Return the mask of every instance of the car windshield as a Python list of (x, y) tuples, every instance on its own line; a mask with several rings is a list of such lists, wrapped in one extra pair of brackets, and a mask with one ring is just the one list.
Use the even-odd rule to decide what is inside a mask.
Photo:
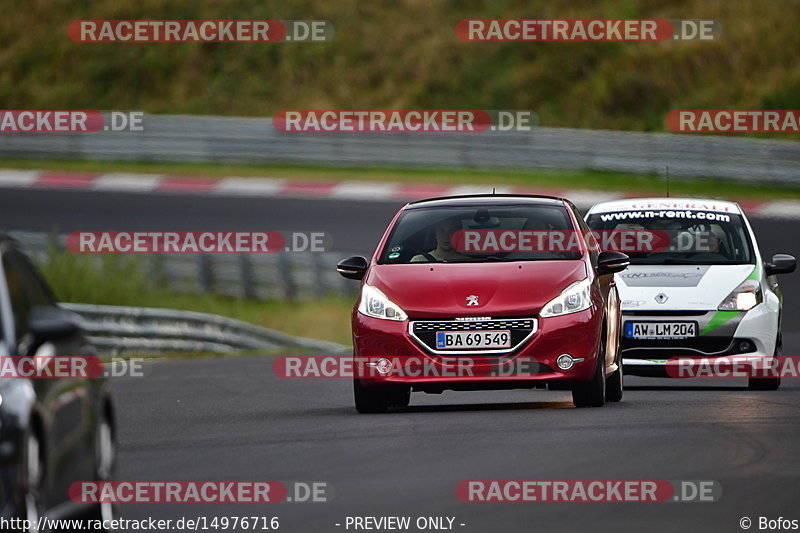
[[(574, 227), (565, 207), (549, 205), (517, 205), (468, 207), (436, 207), (407, 209), (398, 219), (385, 246), (378, 257), (381, 264), (395, 264), (449, 262), (471, 263), (501, 261), (575, 260), (582, 258), (583, 249), (574, 238), (569, 244), (569, 236), (580, 236)], [(560, 238), (561, 246), (550, 246), (553, 236)]]
[(647, 265), (684, 264), (750, 264), (754, 262), (754, 253), (742, 217), (735, 214), (689, 210), (661, 211), (621, 211), (591, 214), (586, 221), (594, 235), (626, 232), (649, 233), (657, 244), (649, 247), (643, 246), (634, 250), (624, 250), (631, 260), (631, 264)]

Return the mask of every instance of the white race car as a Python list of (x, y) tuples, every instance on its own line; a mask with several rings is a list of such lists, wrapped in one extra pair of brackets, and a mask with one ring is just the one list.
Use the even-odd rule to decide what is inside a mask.
[[(616, 275), (623, 313), (621, 347), (625, 372), (632, 374), (650, 376), (666, 375), (665, 369), (669, 359), (690, 357), (712, 362), (720, 357), (738, 363), (776, 364), (771, 358), (781, 355), (781, 320), (782, 298), (775, 275), (794, 271), (797, 260), (791, 255), (776, 254), (769, 263), (762, 261), (754, 233), (738, 204), (716, 200), (669, 198), (647, 198), (611, 201), (595, 205), (586, 216), (587, 225), (598, 240), (610, 235), (631, 234), (629, 240), (609, 239), (612, 244), (628, 243), (620, 250), (630, 256), (630, 268)], [(749, 387), (756, 390), (776, 390), (780, 384), (780, 377), (750, 377)]]

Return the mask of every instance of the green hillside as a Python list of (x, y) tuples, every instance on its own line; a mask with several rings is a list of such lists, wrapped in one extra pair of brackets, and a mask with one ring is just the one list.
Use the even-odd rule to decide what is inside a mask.
[[(146, 112), (266, 116), (286, 108), (430, 108), (531, 109), (539, 113), (541, 125), (642, 130), (664, 130), (664, 115), (674, 108), (800, 109), (800, 1), (655, 0), (533, 2), (525, 0), (463, 1), (410, 0), (380, 1), (328, 0), (196, 0), (181, 2), (166, 0), (5, 0), (0, 25), (0, 108), (138, 109)], [(713, 18), (722, 22), (722, 40), (714, 42), (604, 43), (468, 43), (458, 40), (453, 29), (459, 19), (479, 17), (562, 18)], [(337, 31), (331, 43), (219, 44), (85, 44), (69, 41), (66, 30), (71, 19), (104, 19), (328, 19)]]

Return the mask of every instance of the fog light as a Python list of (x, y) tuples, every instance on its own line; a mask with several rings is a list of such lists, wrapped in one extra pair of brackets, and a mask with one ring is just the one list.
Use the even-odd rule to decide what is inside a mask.
[(744, 353), (752, 351), (751, 343), (748, 341), (741, 341), (739, 345), (739, 352)]
[(381, 375), (385, 375), (389, 374), (392, 368), (392, 362), (385, 358), (380, 358), (375, 362), (367, 363), (367, 365), (376, 369)]
[(559, 356), (556, 361), (557, 366), (562, 370), (568, 370), (572, 368), (575, 361), (571, 355), (566, 353)]

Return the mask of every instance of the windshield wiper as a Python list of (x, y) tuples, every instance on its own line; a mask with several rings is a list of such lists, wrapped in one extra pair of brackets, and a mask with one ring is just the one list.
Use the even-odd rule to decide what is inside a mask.
[(649, 261), (637, 261), (630, 263), (636, 265), (668, 265), (672, 264), (677, 265), (694, 265), (698, 266), (707, 265), (728, 265), (749, 264), (741, 261), (698, 261), (690, 259), (669, 258), (665, 258), (660, 260), (651, 262)]
[(672, 258), (666, 258), (661, 261), (662, 264), (700, 264), (690, 259)]

